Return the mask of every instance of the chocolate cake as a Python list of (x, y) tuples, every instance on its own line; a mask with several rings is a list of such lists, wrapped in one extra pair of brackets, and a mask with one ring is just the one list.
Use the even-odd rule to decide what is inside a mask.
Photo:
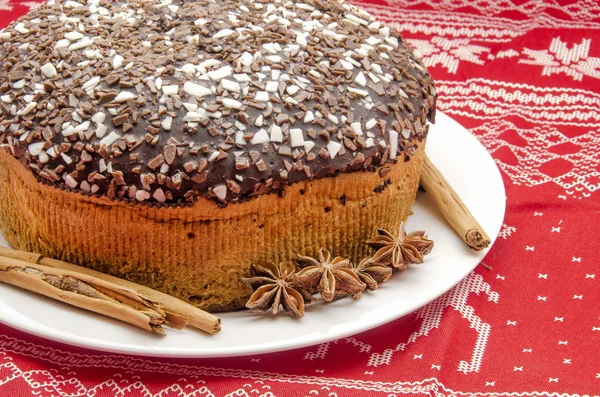
[(14, 248), (37, 252), (141, 283), (213, 311), (241, 308), (252, 291), (240, 281), (249, 275), (252, 263), (288, 261), (296, 254), (313, 255), (322, 247), (358, 261), (367, 249), (363, 242), (379, 227), (394, 229), (408, 216), (417, 189), (428, 124), (434, 118), (436, 94), (432, 80), (420, 61), (397, 32), (354, 6), (336, 1), (272, 1), (71, 0), (47, 2), (0, 32), (0, 227)]

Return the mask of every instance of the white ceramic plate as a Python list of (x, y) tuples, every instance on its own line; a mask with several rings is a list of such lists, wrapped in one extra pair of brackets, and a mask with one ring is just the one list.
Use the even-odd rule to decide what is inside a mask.
[[(0, 283), (0, 322), (29, 333), (69, 344), (107, 351), (152, 356), (193, 357), (216, 357), (258, 354), (302, 347), (332, 340), (365, 331), (391, 321), (415, 310), (448, 291), (470, 272), (484, 257), (485, 253), (473, 253), (466, 248), (425, 194), (420, 193), (413, 208), (414, 214), (407, 223), (407, 230), (419, 229), (427, 231), (429, 237), (435, 241), (435, 247), (422, 266), (413, 266), (404, 272), (398, 272), (374, 293), (364, 293), (360, 300), (344, 299), (328, 304), (319, 302), (308, 305), (306, 316), (298, 322), (285, 314), (276, 316), (258, 316), (248, 311), (222, 314), (223, 328), (219, 335), (209, 336), (190, 328), (179, 331), (166, 328), (168, 336), (163, 338), (124, 324)], [(430, 133), (427, 146), (427, 153), (461, 197), (490, 236), (496, 236), (503, 222), (505, 207), (505, 192), (501, 176), (493, 160), (485, 149), (466, 129), (439, 111), (437, 121)], [(0, 243), (6, 244), (0, 234)]]

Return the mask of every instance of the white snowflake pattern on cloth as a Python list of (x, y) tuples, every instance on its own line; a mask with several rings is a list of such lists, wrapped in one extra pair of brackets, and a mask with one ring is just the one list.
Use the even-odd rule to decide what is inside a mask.
[(496, 53), (495, 58), (512, 58), (517, 56), (521, 54), (517, 51), (513, 49), (507, 49), (509, 50), (500, 51)]
[(305, 360), (324, 359), (326, 356), (329, 348), (330, 342), (328, 342), (318, 345), (316, 352), (307, 352), (304, 357)]
[(482, 46), (470, 44), (470, 39), (457, 39), (451, 40), (440, 37), (435, 37), (430, 40), (407, 39), (408, 43), (415, 47), (415, 55), (419, 56), (427, 67), (432, 67), (440, 64), (451, 73), (456, 74), (460, 61), (464, 61), (482, 65), (486, 62), (478, 57), (484, 52), (489, 52), (490, 48)]
[(35, 1), (25, 1), (23, 2), (19, 2), (19, 5), (26, 6), (31, 10), (38, 8), (42, 3), (43, 2)]
[(530, 58), (528, 59), (520, 59), (518, 63), (543, 66), (542, 75), (547, 76), (554, 74), (563, 73), (572, 77), (574, 80), (581, 81), (584, 76), (588, 76), (600, 79), (600, 58), (589, 56), (591, 45), (591, 39), (585, 37), (580, 44), (574, 44), (570, 49), (568, 43), (562, 41), (560, 37), (556, 37), (552, 41), (548, 50), (533, 50), (526, 47), (522, 52)]
[[(600, 190), (600, 174), (597, 170), (600, 166), (600, 159), (597, 155), (600, 151), (600, 138), (595, 130), (576, 137), (569, 137), (555, 128), (548, 126), (529, 128), (519, 128), (511, 122), (504, 120), (497, 122), (487, 123), (471, 130), (491, 154), (501, 149), (509, 149), (517, 162), (513, 164), (503, 162), (501, 156), (497, 161), (499, 167), (512, 179), (513, 183), (528, 186), (534, 186), (552, 182), (563, 188), (567, 194), (577, 198), (590, 197), (592, 193)], [(549, 175), (543, 172), (550, 162), (559, 162), (568, 166), (563, 173)], [(528, 144), (521, 145), (509, 142), (502, 137), (509, 131)], [(573, 147), (570, 153), (555, 153), (555, 147)]]
[[(194, 379), (180, 378), (177, 383), (158, 390), (150, 385), (138, 380), (134, 380), (137, 376), (130, 377), (117, 373), (114, 377), (90, 387), (76, 377), (65, 377), (47, 370), (22, 370), (14, 363), (4, 358), (0, 363), (0, 370), (4, 374), (0, 386), (12, 381), (19, 381), (22, 387), (29, 387), (32, 395), (37, 395), (43, 397), (60, 396), (93, 396), (97, 395), (140, 396), (157, 397), (169, 395), (185, 397), (216, 397), (202, 380), (198, 380), (196, 376), (190, 376)], [(71, 371), (68, 375), (74, 375)], [(46, 380), (40, 382), (41, 378)], [(27, 392), (23, 390), (23, 395)], [(253, 396), (259, 397), (255, 393)], [(231, 394), (236, 396), (240, 394)], [(155, 395), (154, 391), (158, 391)]]
[(436, 80), (436, 90), (443, 99), (438, 102), (438, 109), (448, 114), (481, 120), (492, 120), (496, 122), (510, 116), (517, 116), (529, 122), (544, 125), (582, 126), (596, 129), (600, 128), (600, 94), (590, 89), (582, 89), (551, 87), (543, 87), (526, 84), (505, 82), (483, 78), (471, 78), (464, 81)]
[(277, 397), (270, 391), (271, 387), (267, 385), (266, 386), (264, 381), (254, 381), (254, 384), (247, 383), (242, 386), (242, 388), (236, 390), (224, 396), (227, 397), (247, 397), (251, 396), (260, 397)]
[(0, 10), (2, 10), (11, 11), (13, 8), (13, 4), (8, 0), (0, 0)]
[(517, 231), (516, 227), (505, 225), (507, 224), (503, 224), (501, 230), (498, 235), (498, 237), (500, 237), (506, 240), (509, 237), (514, 233)]
[[(413, 381), (375, 382), (368, 380), (334, 378), (299, 375), (289, 375), (240, 369), (199, 366), (107, 354), (97, 354), (85, 355), (21, 341), (17, 339), (0, 335), (0, 369), (3, 375), (0, 385), (12, 382), (19, 382), (19, 387), (40, 397), (50, 397), (71, 395), (86, 396), (106, 395), (160, 397), (170, 396), (187, 397), (215, 397), (201, 377), (210, 376), (231, 380), (239, 378), (243, 386), (225, 395), (232, 397), (244, 396), (261, 397), (275, 397), (269, 384), (288, 384), (292, 387), (297, 386), (312, 387), (315, 392), (307, 394), (334, 396), (332, 389), (364, 391), (370, 395), (402, 395), (413, 396), (417, 394), (430, 395), (433, 390), (437, 397), (454, 397), (470, 394), (459, 390), (454, 390), (445, 385), (434, 377)], [(100, 383), (91, 386), (78, 380), (76, 373), (71, 370), (71, 366), (90, 368), (95, 366), (117, 370), (116, 374)], [(21, 370), (7, 353), (15, 351), (41, 359), (59, 368), (48, 371)], [(130, 370), (133, 366), (141, 373), (150, 374), (160, 373), (179, 376), (178, 382), (161, 388), (149, 387), (136, 375)], [(556, 393), (532, 391), (518, 394), (523, 397), (551, 397)], [(481, 397), (510, 397), (515, 393), (477, 393)], [(585, 397), (578, 394), (562, 394), (566, 397)], [(40, 375), (46, 379), (39, 383)], [(328, 391), (322, 394), (318, 391)]]
[(451, 307), (461, 313), (462, 317), (468, 320), (469, 328), (475, 329), (477, 333), (477, 338), (474, 345), (470, 363), (464, 360), (459, 363), (458, 371), (465, 373), (478, 372), (481, 366), (491, 327), (488, 323), (483, 322), (480, 317), (476, 315), (474, 309), (466, 303), (471, 294), (479, 294), (484, 291), (488, 296), (488, 301), (497, 303), (499, 299), (499, 294), (491, 289), (490, 285), (486, 283), (481, 275), (471, 273), (449, 292), (417, 311), (417, 318), (422, 318), (423, 320), (419, 329), (411, 334), (406, 343), (398, 344), (394, 349), (387, 349), (382, 353), (375, 353), (371, 354), (368, 364), (370, 366), (390, 365), (393, 354), (405, 350), (407, 346), (423, 336), (427, 336), (433, 329), (439, 328), (443, 314), (446, 308)]
[[(501, 1), (477, 0), (422, 0), (417, 3), (424, 3), (428, 9), (427, 12), (431, 13), (431, 10), (435, 10), (439, 13), (449, 14), (454, 13), (461, 15), (460, 10), (466, 8), (472, 8), (478, 10), (482, 16), (497, 16), (506, 12), (519, 13), (527, 16), (532, 19), (541, 19), (557, 12), (561, 12), (567, 14), (573, 20), (579, 20), (586, 21), (593, 20), (600, 11), (600, 4), (596, 1), (592, 0), (572, 2), (563, 2), (559, 0), (529, 1), (523, 2)], [(389, 0), (386, 2), (390, 4), (395, 8), (410, 8), (415, 6), (415, 0)]]
[(42, 3), (41, 1), (18, 1), (12, 2), (9, 0), (0, 0), (0, 11), (11, 11), (13, 10), (15, 5), (23, 6), (27, 7), (31, 10), (38, 8)]

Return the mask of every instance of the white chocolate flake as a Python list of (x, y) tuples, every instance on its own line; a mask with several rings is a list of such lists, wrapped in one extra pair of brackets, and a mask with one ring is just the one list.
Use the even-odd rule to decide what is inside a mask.
[(232, 109), (240, 109), (243, 105), (242, 103), (236, 100), (228, 98), (223, 98), (222, 101), (223, 105), (227, 108)]
[(359, 72), (355, 79), (355, 82), (361, 86), (364, 87), (367, 85), (367, 81), (363, 73), (361, 72)]
[(100, 124), (104, 122), (106, 118), (106, 115), (102, 112), (98, 112), (94, 114), (91, 119), (96, 125)]
[[(103, 138), (106, 134), (108, 131), (108, 127), (103, 124), (98, 124), (96, 129), (95, 134), (97, 138)], [(64, 136), (64, 131), (63, 134)]]
[(265, 91), (256, 91), (255, 98), (256, 101), (263, 102), (267, 102), (270, 100), (269, 93)]
[(152, 196), (156, 201), (160, 203), (164, 203), (166, 200), (166, 196), (161, 187), (157, 188)]
[(250, 82), (251, 80), (250, 76), (248, 74), (242, 73), (244, 74), (234, 74), (233, 76), (235, 80), (239, 83), (243, 83)]
[(111, 131), (109, 135), (103, 138), (100, 142), (100, 146), (109, 146), (116, 141), (122, 137), (117, 133), (115, 131)]
[(194, 112), (198, 109), (198, 105), (197, 104), (187, 103), (183, 103), (183, 105), (189, 113), (190, 112)]
[(162, 91), (165, 96), (170, 96), (177, 95), (178, 93), (178, 85), (169, 85), (165, 86), (162, 86)]
[(327, 29), (324, 29), (322, 32), (325, 37), (328, 37), (334, 39), (334, 40), (339, 41), (343, 40), (346, 36)]
[(212, 95), (212, 91), (209, 89), (205, 87), (188, 81), (188, 82), (184, 83), (184, 91), (189, 95), (196, 97), (202, 97), (210, 95)]
[(72, 44), (68, 47), (70, 49), (69, 50), (73, 51), (89, 47), (90, 46), (93, 44), (93, 40), (91, 39), (83, 39), (81, 40), (76, 42)]
[(90, 121), (86, 121), (76, 126), (78, 127), (75, 127), (73, 132), (77, 134), (83, 132), (87, 131), (90, 127), (91, 124)]
[(218, 199), (223, 201), (226, 199), (227, 191), (227, 187), (224, 185), (219, 185), (213, 188), (213, 192), (217, 197)]
[(362, 127), (360, 122), (355, 122), (350, 124), (351, 127), (357, 135), (363, 135)]
[(81, 33), (76, 31), (72, 31), (64, 34), (64, 37), (70, 41), (75, 41), (79, 40), (85, 36)]
[(172, 127), (173, 119), (171, 116), (166, 116), (161, 122), (161, 126), (164, 130), (169, 131), (170, 131)]
[(266, 88), (264, 89), (268, 92), (275, 93), (278, 91), (278, 82), (276, 81), (268, 81), (266, 84)]
[(271, 135), (270, 137), (270, 141), (273, 142), (282, 143), (283, 141), (283, 136), (281, 127), (280, 127), (275, 124), (273, 124), (270, 130)]
[(48, 78), (52, 78), (57, 76), (58, 75), (57, 71), (55, 67), (52, 63), (47, 63), (41, 67), (41, 72)]
[(346, 60), (340, 59), (339, 61), (342, 67), (347, 70), (352, 70), (354, 69), (354, 65)]
[(137, 95), (131, 92), (125, 91), (121, 91), (123, 92), (120, 92), (114, 100), (114, 101), (119, 102), (125, 102), (129, 100), (129, 99), (133, 99), (137, 98)]
[(207, 74), (210, 79), (216, 81), (220, 80), (231, 75), (233, 71), (232, 67), (228, 65), (213, 71), (209, 71)]
[(85, 83), (83, 84), (82, 89), (87, 90), (94, 88), (100, 83), (100, 76), (94, 76)]
[(142, 189), (138, 190), (137, 189), (135, 196), (136, 200), (142, 202), (146, 200), (150, 199), (151, 196), (149, 192), (145, 190), (140, 190)]
[(18, 116), (25, 115), (29, 114), (37, 105), (37, 102), (30, 102), (22, 109), (17, 112), (17, 114)]
[(91, 188), (89, 184), (86, 180), (83, 180), (80, 184), (80, 186), (81, 190), (82, 190), (89, 193), (90, 191), (91, 193)]
[(331, 159), (334, 159), (339, 152), (342, 147), (343, 146), (339, 143), (334, 141), (329, 141), (329, 143), (327, 145), (327, 149), (329, 153)]
[(398, 132), (394, 130), (390, 130), (389, 132), (390, 150), (390, 158), (394, 159), (395, 158), (397, 157), (398, 141)]
[(312, 141), (308, 141), (304, 142), (304, 151), (307, 153), (309, 153), (315, 145), (316, 144)]
[(66, 184), (69, 188), (74, 189), (78, 186), (78, 183), (71, 174), (67, 174), (65, 181)]
[(117, 54), (117, 55), (114, 56), (112, 63), (113, 69), (117, 69), (121, 67), (123, 65), (124, 57), (121, 57), (123, 56)]
[(368, 91), (360, 89), (357, 89), (352, 87), (348, 87), (348, 91), (352, 93), (354, 93), (361, 96), (366, 97), (369, 95)]
[(45, 144), (45, 142), (37, 142), (29, 145), (28, 148), (29, 153), (33, 156), (39, 156), (42, 151), (43, 151)]
[(17, 90), (22, 88), (24, 87), (26, 83), (24, 79), (21, 79), (12, 84), (12, 88), (17, 89)]
[(260, 130), (256, 132), (250, 142), (253, 145), (268, 143), (270, 140), (269, 136), (266, 130), (264, 129), (260, 129)]
[(296, 128), (294, 129), (290, 129), (289, 134), (290, 132), (290, 142), (292, 147), (299, 147), (304, 145), (304, 139), (302, 129)]
[(303, 120), (304, 123), (310, 123), (315, 120), (314, 114), (311, 110), (307, 111)]
[(241, 91), (241, 87), (239, 83), (229, 80), (224, 79), (221, 82), (222, 87), (226, 90), (232, 92), (239, 92)]
[(72, 163), (73, 161), (71, 157), (66, 154), (61, 152), (60, 155), (65, 163), (66, 164), (68, 165)]
[(106, 163), (104, 159), (102, 158), (101, 158), (98, 163), (98, 170), (100, 173), (104, 173), (107, 169)]
[(213, 35), (213, 39), (217, 39), (226, 37), (234, 33), (234, 31), (230, 29), (223, 29)]
[(243, 66), (250, 66), (254, 62), (254, 58), (250, 53), (246, 52), (244, 52), (240, 57), (239, 59)]

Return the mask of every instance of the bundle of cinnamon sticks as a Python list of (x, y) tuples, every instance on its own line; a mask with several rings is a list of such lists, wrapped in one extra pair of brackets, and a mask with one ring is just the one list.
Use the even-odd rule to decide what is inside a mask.
[(0, 247), (0, 281), (94, 312), (128, 323), (159, 335), (165, 335), (162, 325), (182, 330), (187, 324), (210, 334), (218, 333), (222, 325), (219, 318), (194, 306), (168, 295), (132, 282), (54, 259), (46, 258), (39, 254), (20, 251)]

